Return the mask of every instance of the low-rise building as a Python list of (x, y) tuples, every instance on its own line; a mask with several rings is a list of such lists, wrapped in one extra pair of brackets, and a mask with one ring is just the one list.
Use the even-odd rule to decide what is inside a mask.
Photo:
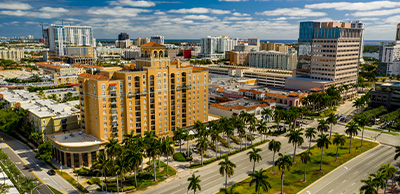
[(388, 108), (393, 108), (400, 107), (400, 82), (394, 82), (390, 83), (376, 83), (375, 85), (375, 89), (371, 91), (371, 105), (375, 106), (379, 106), (382, 105), (387, 107)]
[(231, 101), (220, 103), (213, 104), (209, 106), (209, 113), (215, 115), (228, 117), (229, 118), (233, 116), (238, 116), (242, 110), (250, 114), (255, 114), (256, 118), (261, 118), (261, 114), (262, 110), (267, 108), (270, 109), (275, 109), (266, 102), (261, 101), (242, 98), (242, 99)]
[(76, 85), (76, 87), (69, 88), (51, 89), (47, 90), (43, 90), (43, 96), (47, 98), (53, 95), (56, 95), (57, 99), (59, 99), (63, 100), (67, 98), (78, 97), (79, 97), (79, 89)]

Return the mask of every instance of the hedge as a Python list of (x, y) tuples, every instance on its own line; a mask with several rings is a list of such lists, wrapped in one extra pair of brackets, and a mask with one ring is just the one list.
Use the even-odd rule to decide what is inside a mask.
[(87, 183), (91, 185), (96, 184), (100, 184), (101, 180), (97, 177), (92, 177), (94, 178), (90, 178), (87, 182), (89, 182)]
[(238, 137), (233, 136), (229, 137), (238, 145), (240, 144), (240, 141)]
[(224, 147), (229, 148), (227, 141), (224, 139), (220, 139), (220, 141), (223, 145)]
[(173, 158), (175, 161), (182, 162), (186, 162), (186, 160), (184, 154), (180, 152), (176, 152), (175, 154), (174, 152)]
[(248, 141), (252, 141), (256, 139), (251, 135), (246, 135), (246, 137)]
[(215, 153), (217, 151), (216, 148), (215, 144), (211, 142), (209, 143), (209, 147), (211, 147), (211, 148)]

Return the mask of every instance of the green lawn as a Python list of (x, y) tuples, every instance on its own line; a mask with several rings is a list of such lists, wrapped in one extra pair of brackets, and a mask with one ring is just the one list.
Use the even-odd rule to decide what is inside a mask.
[[(368, 141), (364, 141), (363, 144), (364, 148), (362, 150), (359, 148), (357, 149), (355, 148), (360, 146), (360, 139), (353, 139), (352, 146), (351, 154), (348, 154), (349, 144), (349, 138), (345, 144), (346, 145), (339, 149), (338, 159), (335, 163), (336, 146), (332, 145), (327, 149), (324, 149), (323, 163), (322, 170), (323, 171), (319, 171), (320, 162), (321, 150), (315, 146), (310, 149), (313, 154), (311, 157), (311, 162), (308, 163), (307, 168), (307, 181), (305, 182), (302, 181), (304, 176), (304, 164), (300, 160), (299, 156), (296, 157), (296, 161), (290, 169), (290, 171), (285, 171), (284, 178), (284, 184), (283, 189), (285, 193), (296, 193), (300, 191), (304, 188), (347, 161), (360, 154), (378, 145), (377, 143), (373, 143)], [(275, 167), (275, 171), (271, 171), (272, 168), (267, 169), (268, 181), (271, 185), (271, 188), (268, 193), (276, 193), (280, 191), (280, 182), (281, 184), (280, 176), (280, 172)], [(249, 185), (251, 179), (250, 177), (239, 183), (238, 182), (235, 191), (242, 194), (251, 194), (255, 193), (254, 184), (251, 188)]]
[(54, 194), (63, 194), (63, 193), (54, 188), (49, 185), (47, 185)]
[[(376, 131), (376, 132), (380, 132), (393, 135), (397, 135), (400, 136), (400, 134), (392, 132), (387, 132), (389, 131), (385, 129), (385, 130), (374, 129), (369, 127), (365, 127), (365, 130)], [(361, 126), (360, 129), (362, 129)]]

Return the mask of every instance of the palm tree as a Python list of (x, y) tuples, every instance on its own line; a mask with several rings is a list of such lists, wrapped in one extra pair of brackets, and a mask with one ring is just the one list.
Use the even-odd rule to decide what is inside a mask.
[(266, 108), (262, 110), (261, 113), (264, 117), (264, 119), (268, 117), (268, 122), (273, 115), (273, 110), (268, 108)]
[[(101, 152), (97, 155), (95, 162), (94, 160), (91, 167), (93, 169), (97, 169), (101, 171), (104, 177), (104, 181), (102, 182), (106, 182), (107, 174), (107, 173), (110, 169), (110, 161), (107, 157), (105, 153)], [(106, 191), (107, 189), (107, 184), (105, 184), (106, 186)]]
[(303, 163), (305, 164), (304, 175), (304, 181), (306, 181), (306, 172), (307, 164), (311, 159), (310, 155), (312, 155), (312, 153), (310, 152), (304, 152), (300, 154), (300, 158)]
[(226, 157), (225, 155), (223, 162), (222, 160), (219, 164), (220, 168), (219, 171), (222, 176), (226, 175), (225, 176), (225, 189), (227, 189), (227, 181), (228, 177), (232, 176), (234, 173), (234, 168), (236, 168), (236, 165), (229, 160), (227, 155)]
[(200, 136), (197, 140), (197, 146), (196, 144), (197, 149), (201, 152), (201, 165), (203, 165), (203, 154), (206, 149), (207, 149), (208, 145), (209, 142), (207, 138)]
[(328, 122), (322, 119), (318, 121), (319, 123), (317, 129), (322, 134), (325, 132), (327, 132), (329, 128), (328, 123)]
[[(140, 135), (136, 135), (134, 139), (135, 139), (135, 145), (139, 147), (142, 153), (144, 159), (145, 154), (145, 150), (147, 146), (147, 143), (144, 137), (143, 137), (139, 134)], [(141, 171), (143, 171), (143, 165), (144, 167), (143, 161), (142, 159), (141, 164)]]
[(290, 170), (290, 166), (292, 166), (292, 164), (291, 157), (288, 155), (284, 155), (280, 153), (279, 152), (279, 157), (275, 164), (281, 172), (281, 194), (283, 194), (283, 184), (284, 172), (287, 168), (288, 172)]
[(118, 143), (118, 139), (110, 138), (109, 137), (108, 141), (105, 146), (107, 153), (107, 155), (111, 157), (111, 158), (115, 158), (113, 157), (119, 155), (122, 150), (122, 148), (120, 144)]
[(158, 148), (159, 148), (158, 144), (159, 144), (158, 140), (154, 139), (156, 140), (150, 141), (149, 140), (148, 148), (146, 150), (147, 156), (151, 159), (152, 157), (153, 161), (153, 165), (154, 177), (154, 181), (156, 181), (156, 171), (155, 160), (159, 150)]
[[(389, 178), (392, 178), (392, 183), (393, 181), (394, 176), (395, 178), (395, 174), (397, 170), (393, 165), (392, 167), (390, 162), (387, 164), (382, 164), (378, 171), (380, 171), (380, 172), (385, 174), (386, 175), (385, 179), (386, 183), (387, 186)], [(385, 186), (384, 190), (384, 194), (386, 194), (386, 189), (387, 189)]]
[(281, 142), (277, 141), (276, 141), (273, 139), (269, 142), (268, 147), (269, 150), (274, 152), (273, 155), (273, 168), (274, 170), (275, 163), (274, 156), (275, 158), (275, 153), (280, 151), (281, 146)]
[(357, 135), (359, 130), (361, 130), (358, 127), (357, 123), (353, 122), (355, 121), (350, 121), (348, 125), (346, 125), (346, 128), (345, 133), (350, 136), (350, 140), (349, 153), (351, 152), (352, 138), (353, 136)]
[(135, 135), (133, 130), (131, 130), (130, 133), (125, 133), (123, 136), (124, 138), (122, 142), (126, 149), (127, 148), (128, 148), (135, 144)]
[(358, 125), (358, 126), (362, 127), (362, 135), (361, 144), (361, 148), (363, 148), (363, 138), (364, 130), (365, 126), (368, 126), (370, 121), (369, 118), (368, 118), (365, 116), (359, 116), (354, 119), (355, 121)]
[(335, 161), (337, 160), (339, 146), (340, 147), (344, 145), (346, 141), (345, 136), (337, 133), (335, 133), (333, 139), (333, 144), (337, 146), (337, 149)]
[[(134, 172), (135, 184), (136, 189), (137, 187), (137, 170), (139, 167), (143, 162), (144, 155), (141, 149), (142, 148), (140, 148), (136, 146), (132, 146), (127, 150), (127, 154), (128, 162), (130, 165), (130, 170), (131, 168)], [(167, 176), (168, 174), (168, 169), (167, 171)], [(167, 161), (167, 165), (168, 167), (168, 163)]]
[(398, 157), (399, 159), (400, 155), (400, 146), (396, 146), (395, 151), (394, 161), (395, 159), (396, 161)]
[(337, 123), (337, 118), (335, 114), (331, 113), (332, 114), (329, 114), (327, 119), (326, 121), (331, 124), (330, 131), (329, 139), (331, 139), (331, 137), (333, 126), (331, 125), (336, 125)]
[(237, 192), (234, 191), (237, 185), (235, 184), (233, 184), (230, 188), (224, 189), (226, 188), (221, 188), (220, 191), (221, 193), (226, 194), (239, 194), (241, 193)]
[(212, 121), (211, 121), (209, 125), (212, 130), (211, 129), (210, 136), (212, 141), (216, 147), (215, 149), (216, 159), (217, 161), (218, 157), (217, 155), (218, 147), (218, 141), (220, 141), (222, 139), (220, 135), (220, 130), (219, 132), (218, 128), (213, 128), (217, 126), (215, 125), (218, 125), (218, 122)]
[(310, 127), (306, 129), (305, 133), (305, 137), (309, 139), (309, 151), (310, 153), (311, 144), (313, 137), (314, 139), (317, 132), (316, 133), (315, 128)]
[(302, 136), (303, 135), (302, 131), (303, 129), (294, 130), (290, 130), (290, 133), (284, 136), (287, 137), (288, 137), (288, 143), (292, 143), (294, 147), (294, 151), (293, 162), (295, 162), (296, 150), (297, 146), (301, 146), (303, 144), (304, 140)]
[(254, 148), (253, 146), (252, 151), (250, 151), (246, 154), (249, 155), (250, 162), (253, 161), (253, 174), (255, 171), (255, 164), (256, 162), (258, 163), (261, 159), (262, 161), (262, 158), (260, 154), (258, 153), (262, 151), (260, 148)]
[(182, 154), (181, 140), (184, 139), (184, 130), (182, 128), (178, 127), (177, 128), (174, 132), (173, 130), (174, 136), (175, 137), (173, 137), (175, 141), (179, 141), (180, 151)]
[(189, 180), (188, 190), (192, 190), (194, 191), (194, 194), (195, 194), (195, 193), (197, 190), (197, 188), (200, 192), (201, 191), (201, 187), (200, 184), (201, 180), (199, 179), (200, 175), (199, 176), (195, 176), (193, 173), (191, 178), (190, 176), (187, 180), (188, 182)]
[(30, 177), (22, 177), (21, 179), (20, 177), (19, 183), (21, 184), (21, 188), (22, 192), (23, 193), (27, 192), (32, 194), (33, 192), (34, 191), (38, 189), (38, 187), (41, 183), (36, 178)]
[(317, 147), (321, 149), (322, 151), (321, 150), (321, 155), (320, 170), (322, 170), (323, 153), (324, 146), (327, 150), (329, 146), (330, 143), (331, 145), (331, 143), (327, 137), (327, 135), (323, 134), (322, 135), (318, 135), (319, 138), (317, 140)]
[(124, 175), (129, 171), (129, 167), (125, 156), (125, 152), (121, 152), (121, 153), (115, 160), (114, 168), (115, 172), (117, 175), (117, 177), (119, 173), (120, 174), (121, 180), (121, 184), (124, 179)]
[(364, 194), (378, 194), (378, 192), (375, 188), (376, 184), (374, 180), (370, 177), (368, 177), (368, 180), (361, 180), (362, 184), (363, 182), (364, 184), (360, 189), (360, 191), (364, 191)]
[(386, 176), (385, 174), (380, 172), (379, 170), (377, 173), (373, 173), (369, 175), (372, 177), (373, 177), (373, 182), (374, 180), (376, 188), (378, 191), (380, 187), (382, 189), (386, 188), (386, 183), (385, 178), (386, 180)]
[(193, 128), (197, 131), (197, 135), (199, 135), (201, 137), (206, 137), (208, 136), (208, 132), (206, 127), (201, 121), (197, 120), (194, 124), (194, 127)]
[(283, 116), (282, 111), (280, 110), (275, 110), (274, 112), (274, 116), (273, 116), (276, 123), (277, 123), (277, 127), (280, 132), (280, 128), (279, 124)]
[[(245, 124), (244, 121), (239, 118), (237, 119), (236, 128), (237, 132), (239, 136), (240, 142), (240, 151), (242, 148), (242, 140), (243, 138), (246, 134), (245, 128)], [(244, 146), (247, 147), (247, 145)]]
[(267, 124), (265, 121), (261, 120), (259, 120), (257, 124), (257, 131), (260, 133), (261, 137), (261, 141), (263, 141), (263, 134), (266, 132), (267, 128), (266, 124)]
[(268, 192), (268, 191), (271, 187), (270, 183), (267, 181), (268, 177), (266, 174), (267, 170), (262, 168), (258, 171), (256, 171), (250, 174), (250, 175), (252, 178), (252, 180), (250, 182), (250, 188), (254, 183), (255, 185), (255, 192), (256, 192), (259, 194), (260, 194), (261, 188), (264, 192)]
[(161, 153), (167, 156), (167, 168), (166, 175), (168, 178), (169, 174), (168, 175), (169, 168), (169, 156), (174, 154), (174, 148), (172, 146), (173, 142), (174, 143), (169, 137), (168, 135), (162, 142), (161, 145)]

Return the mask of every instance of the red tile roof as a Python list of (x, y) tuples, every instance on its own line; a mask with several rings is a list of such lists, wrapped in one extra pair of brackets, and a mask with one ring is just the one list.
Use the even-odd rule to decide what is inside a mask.
[(108, 77), (100, 75), (93, 75), (88, 73), (85, 73), (77, 75), (80, 77), (85, 77), (95, 79), (108, 79)]
[(311, 88), (310, 91), (321, 91), (323, 89), (317, 88)]
[(148, 43), (140, 45), (140, 47), (166, 47), (164, 45), (152, 42), (151, 42), (149, 43)]
[(43, 62), (39, 62), (35, 64), (39, 66), (54, 68), (55, 69), (60, 69), (63, 67), (53, 65)]
[(269, 96), (271, 96), (283, 98), (287, 98), (287, 96), (279, 94), (271, 93), (267, 93), (264, 95)]
[(247, 90), (245, 89), (240, 89), (237, 91), (242, 92), (247, 92)]
[(258, 105), (249, 107), (246, 108), (246, 112), (247, 111), (253, 110), (259, 107), (267, 107), (270, 105), (266, 104), (262, 104)]
[(287, 94), (290, 96), (298, 96), (299, 94), (295, 92), (292, 92)]
[(228, 107), (226, 107), (222, 105), (218, 104), (213, 104), (209, 106), (213, 107), (226, 110), (231, 111), (232, 109)]

